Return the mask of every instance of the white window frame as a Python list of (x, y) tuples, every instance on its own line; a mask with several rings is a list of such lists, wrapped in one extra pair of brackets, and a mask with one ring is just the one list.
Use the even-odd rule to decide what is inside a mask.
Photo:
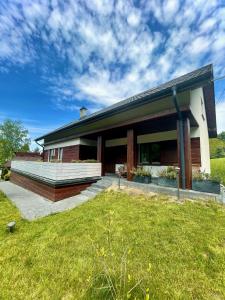
[(61, 147), (59, 148), (58, 149), (58, 160), (61, 161), (63, 160), (63, 148)]
[(54, 158), (55, 154), (55, 149), (49, 149), (48, 152), (48, 162), (49, 162)]

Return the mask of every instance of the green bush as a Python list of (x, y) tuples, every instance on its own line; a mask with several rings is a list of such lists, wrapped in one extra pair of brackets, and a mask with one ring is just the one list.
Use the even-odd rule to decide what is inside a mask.
[(175, 168), (175, 167), (168, 166), (167, 168), (162, 170), (158, 172), (158, 176), (161, 177), (163, 177), (169, 179), (176, 179), (177, 177), (177, 172)]
[(4, 178), (2, 178), (6, 181), (8, 181), (10, 179), (11, 171), (8, 171), (4, 176)]
[(211, 176), (214, 178), (219, 177), (222, 184), (225, 185), (225, 158), (220, 158), (216, 159), (211, 159)]
[(152, 176), (151, 171), (147, 170), (146, 170), (142, 167), (137, 167), (139, 168), (135, 168), (130, 172), (136, 176), (149, 177), (151, 177)]
[(213, 158), (220, 158), (225, 157), (225, 141), (217, 138), (212, 138), (212, 140), (211, 138), (209, 142), (210, 144), (210, 157)]
[(93, 159), (87, 159), (85, 160), (73, 160), (70, 162), (75, 163), (97, 163), (97, 160)]
[(4, 179), (4, 177), (9, 171), (9, 169), (7, 168), (3, 168), (2, 171), (1, 175), (1, 179), (5, 180)]

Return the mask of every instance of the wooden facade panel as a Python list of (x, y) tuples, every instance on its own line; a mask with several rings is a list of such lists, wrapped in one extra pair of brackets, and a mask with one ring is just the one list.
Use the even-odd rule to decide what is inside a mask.
[(62, 162), (71, 162), (73, 160), (79, 160), (80, 158), (80, 145), (73, 145), (75, 146), (71, 146), (65, 147), (63, 149), (63, 158)]
[(133, 176), (131, 172), (133, 168), (135, 168), (137, 164), (137, 138), (135, 133), (133, 129), (128, 129), (127, 134), (127, 179), (131, 181)]
[[(63, 147), (63, 157), (62, 162), (71, 162), (73, 160), (79, 160), (80, 158), (80, 145), (75, 145), (71, 146)], [(48, 151), (50, 150), (44, 150), (44, 161), (47, 162), (48, 160)], [(58, 158), (58, 148), (56, 148), (55, 151), (55, 156), (52, 158), (55, 160), (59, 159)]]
[(185, 171), (186, 183), (186, 187), (187, 189), (191, 189), (192, 187), (192, 164), (191, 147), (190, 128), (190, 121), (187, 117), (184, 121), (184, 136), (185, 154)]
[(192, 138), (191, 141), (191, 150), (192, 164), (195, 164), (200, 166), (201, 164), (201, 160), (200, 143), (200, 138)]
[(44, 197), (53, 201), (58, 201), (78, 194), (83, 190), (90, 186), (93, 182), (87, 183), (83, 183), (74, 185), (58, 187), (53, 187), (43, 183), (14, 172), (11, 173), (10, 181), (22, 187), (40, 195)]

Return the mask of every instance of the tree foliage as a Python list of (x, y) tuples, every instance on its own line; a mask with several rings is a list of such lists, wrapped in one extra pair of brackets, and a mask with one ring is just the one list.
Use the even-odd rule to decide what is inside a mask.
[(225, 141), (225, 131), (224, 131), (219, 134), (218, 135), (218, 139), (220, 139), (224, 141)]
[(17, 151), (21, 151), (25, 152), (29, 151), (30, 140), (28, 137), (28, 130), (25, 129), (20, 121), (15, 121), (8, 119), (1, 124), (0, 125), (0, 165), (3, 165), (6, 161), (11, 160)]
[(220, 158), (225, 157), (225, 140), (224, 140), (217, 138), (213, 138), (211, 139), (210, 140), (210, 157), (213, 158)]

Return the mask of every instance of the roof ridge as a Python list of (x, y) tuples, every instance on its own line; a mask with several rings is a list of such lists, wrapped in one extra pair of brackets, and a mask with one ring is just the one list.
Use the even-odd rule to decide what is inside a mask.
[(34, 140), (37, 141), (42, 139), (46, 136), (76, 124), (85, 122), (85, 121), (114, 109), (114, 108), (121, 107), (126, 104), (128, 104), (141, 98), (155, 94), (152, 92), (157, 92), (170, 88), (170, 87), (175, 85), (175, 86), (184, 82), (208, 73), (208, 72), (213, 73), (213, 64), (209, 64), (204, 66), (185, 74), (178, 77), (172, 79), (166, 82), (154, 87), (124, 99), (104, 108), (100, 109), (100, 110), (89, 115), (88, 115), (80, 120), (80, 119), (72, 121), (36, 139)]

